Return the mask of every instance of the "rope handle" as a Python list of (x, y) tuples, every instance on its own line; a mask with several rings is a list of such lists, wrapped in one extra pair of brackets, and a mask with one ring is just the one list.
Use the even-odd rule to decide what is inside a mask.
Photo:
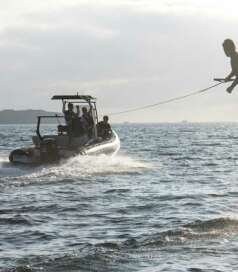
[(217, 81), (223, 83), (234, 81), (234, 79), (230, 79), (226, 80), (225, 78), (214, 78), (214, 81)]

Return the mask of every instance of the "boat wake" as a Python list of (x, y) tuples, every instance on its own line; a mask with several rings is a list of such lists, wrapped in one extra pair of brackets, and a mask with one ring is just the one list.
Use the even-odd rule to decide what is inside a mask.
[(16, 165), (16, 166), (11, 164), (7, 162), (7, 158), (0, 158), (0, 179), (1, 183), (5, 181), (12, 182), (17, 182), (22, 185), (42, 181), (48, 182), (57, 181), (63, 181), (67, 180), (78, 181), (82, 180), (84, 178), (88, 178), (98, 176), (103, 176), (119, 174), (119, 175), (132, 174), (141, 174), (148, 169), (152, 169), (152, 165), (129, 157), (124, 155), (114, 156), (100, 155), (98, 156), (79, 156), (63, 161), (57, 165), (53, 165), (33, 167)]

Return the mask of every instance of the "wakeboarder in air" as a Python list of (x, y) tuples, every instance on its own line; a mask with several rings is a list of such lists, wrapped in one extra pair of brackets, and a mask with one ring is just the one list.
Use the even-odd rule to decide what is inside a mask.
[(230, 39), (226, 39), (223, 43), (223, 48), (226, 55), (228, 57), (231, 59), (231, 66), (232, 70), (230, 74), (225, 78), (225, 82), (231, 81), (232, 77), (236, 77), (235, 78), (232, 84), (227, 88), (227, 92), (230, 93), (232, 92), (234, 88), (238, 83), (238, 53), (236, 52), (236, 48), (234, 42)]

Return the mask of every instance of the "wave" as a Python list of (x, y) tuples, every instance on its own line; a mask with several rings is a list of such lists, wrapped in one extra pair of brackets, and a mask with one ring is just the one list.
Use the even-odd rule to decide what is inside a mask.
[(194, 222), (187, 224), (183, 225), (180, 229), (174, 229), (166, 231), (161, 233), (155, 234), (150, 237), (145, 239), (141, 244), (146, 247), (171, 246), (181, 244), (186, 244), (191, 243), (202, 240), (203, 241), (214, 239), (218, 239), (218, 241), (221, 239), (228, 238), (231, 236), (238, 234), (238, 219), (229, 217), (220, 217), (222, 218), (217, 218), (209, 220), (198, 220)]
[[(86, 244), (72, 245), (73, 248), (68, 247), (68, 253), (57, 254), (49, 256), (34, 256), (26, 260), (24, 265), (24, 259), (22, 262), (21, 270), (17, 266), (15, 270), (4, 270), (6, 271), (38, 271), (39, 268), (44, 271), (94, 271), (139, 271), (148, 261), (151, 265), (151, 259), (158, 259), (161, 255), (161, 250), (168, 252), (178, 245), (184, 245), (189, 246), (190, 242), (193, 252), (195, 249), (194, 244), (201, 240), (202, 247), (197, 246), (200, 255), (204, 247), (204, 253), (207, 253), (207, 249), (204, 245), (204, 240), (219, 239), (226, 232), (232, 230), (233, 234), (237, 236), (238, 230), (238, 220), (233, 218), (226, 217), (222, 217), (209, 220), (197, 221), (182, 226), (181, 229), (173, 229), (155, 234), (151, 234), (144, 238), (143, 236), (135, 238), (128, 239), (122, 242), (116, 241), (109, 241), (93, 244)], [(193, 268), (188, 271), (198, 271)], [(217, 251), (215, 247), (214, 252)]]
[(202, 232), (211, 232), (218, 231), (216, 232), (225, 231), (238, 231), (238, 219), (237, 219), (234, 217), (220, 217), (222, 218), (218, 218), (204, 221), (198, 220), (192, 223), (185, 225), (185, 227)]
[(187, 244), (196, 242), (201, 241), (209, 241), (212, 239), (223, 240), (230, 237), (238, 235), (238, 219), (230, 217), (222, 217), (209, 220), (198, 220), (191, 223), (186, 224), (177, 229), (172, 229), (162, 232), (151, 234), (144, 234), (136, 238), (132, 238), (128, 239), (121, 243), (117, 242), (107, 242), (96, 244), (95, 246), (100, 248), (101, 247), (109, 249), (128, 250), (141, 250), (150, 248), (151, 249), (161, 249), (161, 247), (167, 247), (176, 246), (179, 244)]
[(24, 215), (25, 216), (21, 215), (11, 215), (13, 216), (1, 217), (0, 220), (0, 225), (30, 225), (30, 226), (34, 224), (32, 219), (28, 216)]
[(204, 147), (202, 146), (206, 147), (210, 147), (223, 146), (223, 144), (221, 143), (216, 143), (212, 142), (214, 143), (200, 142), (193, 143), (195, 142), (191, 143), (192, 146), (197, 146)]

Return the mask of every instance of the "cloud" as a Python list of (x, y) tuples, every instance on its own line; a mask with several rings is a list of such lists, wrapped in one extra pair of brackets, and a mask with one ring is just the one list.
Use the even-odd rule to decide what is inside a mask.
[[(148, 104), (155, 101), (182, 94), (187, 91), (205, 87), (215, 75), (223, 75), (230, 69), (221, 49), (221, 41), (228, 36), (233, 37), (237, 36), (236, 22), (215, 16), (220, 12), (222, 5), (217, 3), (214, 13), (212, 9), (213, 0), (196, 4), (197, 1), (142, 1), (117, 0), (111, 1), (58, 1), (54, 0), (42, 1), (9, 1), (0, 5), (0, 18), (7, 18), (0, 28), (0, 89), (2, 98), (0, 108), (24, 108), (28, 107), (50, 109), (52, 105), (48, 98), (55, 93), (83, 91), (88, 91), (98, 97), (101, 108), (106, 111), (111, 111)], [(154, 114), (150, 112), (131, 116), (132, 120), (154, 119)], [(182, 111), (191, 113), (193, 107), (192, 103), (188, 103)], [(172, 112), (166, 114), (167, 118), (172, 120), (176, 114), (171, 113), (179, 111), (172, 107)], [(211, 96), (206, 104), (207, 109), (215, 102)], [(218, 108), (223, 104), (223, 97), (218, 97)], [(204, 111), (203, 104), (198, 103), (200, 110)], [(194, 118), (201, 115), (194, 111)]]
[[(90, 19), (88, 27), (97, 20), (100, 14), (108, 16), (111, 12), (115, 15), (122, 14), (127, 12), (132, 13), (137, 13), (141, 15), (145, 14), (158, 14), (156, 15), (166, 14), (180, 16), (198, 16), (222, 18), (237, 20), (236, 9), (238, 5), (236, 0), (229, 0), (229, 4), (223, 0), (219, 1), (215, 0), (159, 0), (103, 0), (49, 0), (45, 1), (29, 0), (8, 0), (0, 3), (0, 31), (10, 27), (38, 27), (44, 29), (50, 27), (59, 27), (67, 25), (72, 26), (83, 18), (84, 24), (88, 14)], [(69, 10), (77, 10), (79, 13), (78, 20), (67, 16)], [(65, 16), (56, 16), (66, 12)], [(45, 22), (45, 20), (50, 14), (51, 16)], [(80, 10), (84, 11), (84, 15), (81, 11)]]

